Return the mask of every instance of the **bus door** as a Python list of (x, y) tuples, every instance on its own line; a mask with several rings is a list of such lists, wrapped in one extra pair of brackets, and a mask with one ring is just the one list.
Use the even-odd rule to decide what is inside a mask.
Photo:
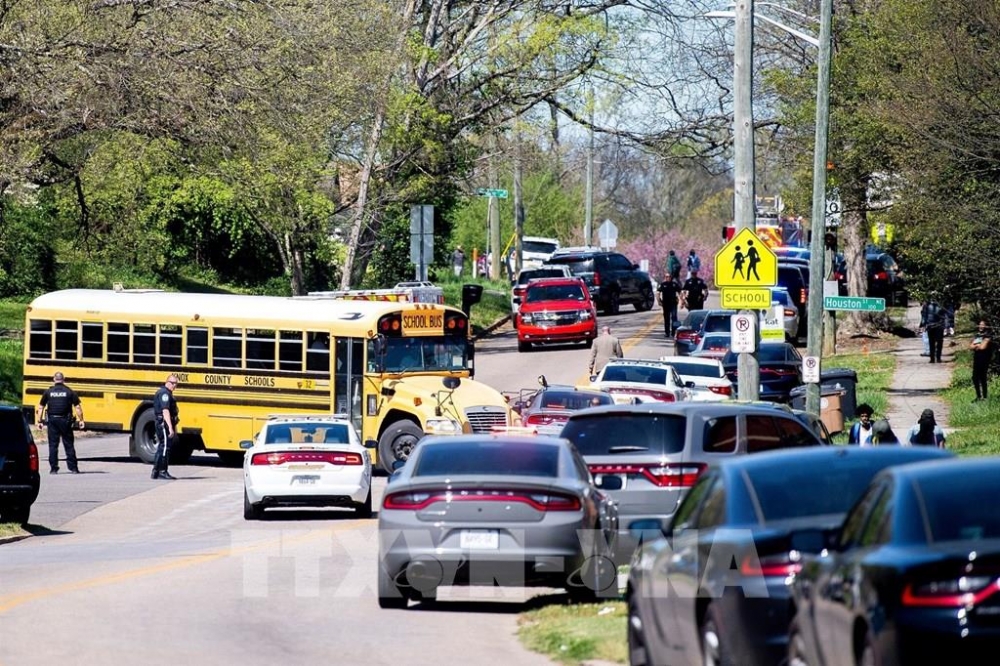
[(363, 338), (337, 338), (335, 346), (334, 387), (334, 412), (348, 414), (358, 433), (362, 436), (363, 428), (362, 421), (364, 358), (365, 342)]

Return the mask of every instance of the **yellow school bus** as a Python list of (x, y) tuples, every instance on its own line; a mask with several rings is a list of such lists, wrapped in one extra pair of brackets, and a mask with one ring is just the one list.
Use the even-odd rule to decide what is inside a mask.
[(130, 433), (129, 454), (151, 464), (155, 453), (152, 397), (171, 372), (181, 379), (175, 394), (180, 409), (179, 440), (173, 460), (185, 461), (195, 448), (215, 452), (224, 459), (240, 460), (239, 441), (252, 439), (268, 415), (275, 413), (347, 413), (385, 470), (396, 460), (404, 460), (423, 435), (483, 432), (511, 424), (513, 415), (499, 391), (474, 380), (474, 347), (467, 317), (461, 310), (440, 304), (349, 300), (327, 297), (280, 297), (182, 293), (153, 290), (72, 290), (51, 292), (36, 298), (26, 310), (23, 400), (26, 414), (33, 409), (56, 371), (62, 371), (84, 404), (88, 429)]

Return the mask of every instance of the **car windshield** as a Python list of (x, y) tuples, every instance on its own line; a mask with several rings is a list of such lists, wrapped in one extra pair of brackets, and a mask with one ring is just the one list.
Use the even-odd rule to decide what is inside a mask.
[(731, 336), (727, 334), (728, 335), (708, 335), (704, 337), (701, 344), (704, 349), (709, 349), (728, 348), (731, 342)]
[(588, 407), (614, 404), (614, 400), (610, 393), (594, 392), (559, 391), (547, 390), (540, 392), (532, 401), (532, 408), (540, 409), (580, 410)]
[(562, 269), (535, 269), (528, 271), (523, 271), (519, 274), (518, 281), (518, 285), (525, 285), (529, 280), (541, 278), (554, 277), (565, 277), (567, 273)]
[(539, 241), (532, 241), (524, 240), (522, 244), (522, 251), (529, 253), (552, 254), (558, 248), (558, 244), (553, 242)]
[(772, 292), (772, 303), (778, 303), (784, 306), (792, 306), (793, 302), (789, 293), (785, 290), (776, 290)]
[(543, 285), (529, 286), (526, 295), (526, 303), (534, 303), (543, 301), (566, 300), (572, 300), (581, 301), (585, 300), (585, 295), (581, 284), (559, 284), (557, 285)]
[(368, 362), (369, 371), (396, 372), (412, 371), (416, 372), (429, 371), (454, 371), (467, 369), (468, 363), (469, 344), (465, 338), (458, 336), (427, 336), (423, 337), (398, 338), (388, 337), (384, 338), (383, 355), (380, 360), (375, 353), (374, 339), (368, 341)]
[(708, 310), (696, 310), (690, 312), (682, 323), (682, 326), (690, 328), (698, 328), (704, 320), (708, 314)]
[(264, 443), (269, 444), (282, 444), (286, 443), (299, 444), (346, 444), (350, 442), (348, 427), (344, 424), (298, 423), (289, 423), (287, 424), (276, 424), (266, 428)]
[(991, 474), (966, 474), (959, 479), (951, 475), (933, 476), (917, 481), (918, 493), (925, 507), (932, 542), (1000, 538), (1000, 512), (995, 511), (1000, 498), (1000, 485), (996, 481), (996, 476)]
[(588, 257), (572, 256), (556, 257), (550, 259), (547, 263), (566, 265), (574, 275), (584, 273), (589, 273), (594, 271), (594, 266), (593, 259)]
[(736, 311), (729, 313), (716, 313), (707, 318), (704, 323), (704, 333), (719, 332), (730, 332), (731, 328), (731, 315), (736, 314)]
[(713, 364), (700, 364), (678, 361), (671, 361), (671, 363), (680, 375), (685, 376), (691, 376), (715, 378), (721, 378), (723, 374), (720, 366)]
[(644, 456), (674, 454), (684, 450), (686, 419), (683, 415), (667, 415), (615, 413), (571, 417), (561, 432), (560, 436), (573, 442), (583, 456), (627, 455), (640, 455)]
[(620, 365), (607, 365), (604, 370), (600, 381), (607, 382), (631, 382), (663, 385), (667, 383), (668, 372), (667, 368), (659, 367)]
[(525, 476), (554, 478), (558, 476), (559, 447), (549, 444), (538, 444), (529, 439), (514, 442), (507, 441), (469, 442), (459, 441), (436, 444), (421, 449), (411, 477), (451, 475), (502, 476)]

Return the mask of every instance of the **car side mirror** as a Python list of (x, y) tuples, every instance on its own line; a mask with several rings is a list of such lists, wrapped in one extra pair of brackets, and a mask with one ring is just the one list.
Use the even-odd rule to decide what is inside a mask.
[(249, 440), (243, 440), (238, 443), (241, 450), (247, 450), (253, 447), (253, 441)]
[(591, 383), (595, 383), (597, 380), (597, 375), (591, 375), (590, 377), (590, 381)]
[(595, 485), (602, 490), (611, 491), (621, 490), (624, 484), (621, 476), (615, 475), (600, 475), (595, 478)]
[(683, 384), (687, 388), (695, 388), (697, 384), (693, 381), (688, 381)]
[(368, 439), (364, 441), (364, 447), (370, 449), (376, 449), (378, 445), (377, 440), (373, 439)]

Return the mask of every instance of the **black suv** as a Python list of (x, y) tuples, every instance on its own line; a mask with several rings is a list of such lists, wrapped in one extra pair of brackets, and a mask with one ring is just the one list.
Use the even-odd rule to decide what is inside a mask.
[(587, 285), (598, 309), (604, 313), (613, 315), (618, 313), (621, 303), (632, 303), (637, 311), (649, 311), (656, 301), (651, 279), (647, 273), (640, 271), (638, 266), (622, 254), (594, 249), (568, 249), (558, 251), (542, 265), (563, 265), (568, 266), (573, 275), (582, 278)]
[(34, 442), (30, 428), (19, 407), (0, 405), (0, 522), (14, 522), (23, 524), (28, 522), (31, 506), (37, 497), (40, 485), (38, 450)]

